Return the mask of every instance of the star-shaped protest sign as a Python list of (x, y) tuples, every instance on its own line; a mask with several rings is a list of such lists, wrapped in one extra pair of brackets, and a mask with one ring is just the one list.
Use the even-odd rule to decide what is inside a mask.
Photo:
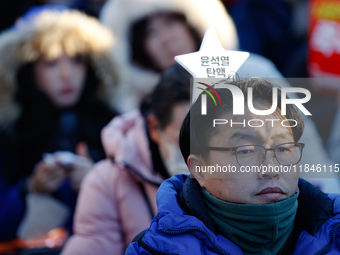
[(192, 98), (192, 102), (194, 102), (198, 96), (201, 91), (196, 86), (195, 78), (226, 78), (230, 76), (235, 75), (236, 72), (249, 56), (248, 52), (233, 51), (225, 50), (219, 40), (217, 36), (212, 27), (208, 27), (205, 34), (200, 48), (198, 52), (181, 55), (175, 57), (175, 60), (189, 72), (194, 78), (194, 85)]

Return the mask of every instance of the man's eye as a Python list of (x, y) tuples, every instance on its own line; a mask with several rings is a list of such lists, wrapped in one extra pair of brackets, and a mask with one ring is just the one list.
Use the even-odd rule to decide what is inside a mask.
[(278, 152), (289, 152), (290, 150), (290, 149), (283, 147), (279, 147), (275, 150)]
[(242, 154), (242, 155), (254, 153), (254, 151), (249, 149), (242, 149), (237, 151), (238, 154)]

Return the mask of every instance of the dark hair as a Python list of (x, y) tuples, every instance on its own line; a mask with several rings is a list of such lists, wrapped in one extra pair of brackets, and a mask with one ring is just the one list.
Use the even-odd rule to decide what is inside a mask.
[(199, 49), (200, 43), (202, 38), (201, 38), (196, 30), (189, 26), (186, 20), (186, 17), (182, 14), (171, 12), (162, 12), (160, 13), (155, 13), (135, 22), (132, 26), (130, 32), (130, 43), (132, 51), (132, 61), (134, 61), (143, 67), (158, 72), (162, 71), (153, 61), (150, 56), (148, 56), (145, 50), (145, 41), (147, 36), (147, 32), (146, 30), (149, 22), (154, 15), (166, 15), (167, 17), (181, 21), (188, 26), (190, 32), (195, 41), (197, 50)]
[[(201, 115), (201, 100), (200, 98), (204, 92), (199, 97), (195, 103), (194, 103), (184, 121), (180, 133), (180, 148), (183, 156), (186, 162), (190, 154), (202, 155), (206, 160), (208, 157), (208, 151), (201, 149), (207, 145), (212, 137), (218, 129), (214, 129), (212, 125), (214, 119), (220, 118), (222, 114), (224, 114), (232, 109), (233, 105), (233, 97), (229, 89), (216, 89), (223, 103), (223, 106), (216, 106), (213, 100), (209, 97), (207, 97), (207, 115)], [(272, 104), (272, 91), (275, 86), (264, 79), (260, 78), (243, 79), (234, 78), (220, 81), (219, 84), (229, 84), (237, 86), (243, 93), (246, 101), (247, 101), (248, 89), (250, 86), (253, 90), (253, 95), (254, 101), (260, 102), (261, 104), (271, 106)], [(293, 105), (287, 105), (286, 119), (293, 119), (297, 121), (297, 126), (292, 127), (293, 135), (295, 141), (299, 140), (303, 132), (304, 124), (303, 119), (297, 108)], [(281, 103), (281, 91), (279, 87), (277, 97), (279, 109)], [(290, 121), (290, 125), (294, 126), (295, 122)], [(213, 92), (209, 89), (212, 94)]]
[[(140, 109), (145, 119), (151, 114), (155, 115), (161, 128), (163, 129), (171, 122), (174, 108), (178, 103), (190, 102), (190, 80), (191, 76), (180, 65), (176, 64), (174, 66), (163, 73), (161, 77), (160, 81), (153, 91), (149, 96), (145, 97), (141, 104)], [(171, 177), (164, 165), (159, 149), (158, 144), (151, 139), (148, 128), (146, 125), (146, 129), (149, 140), (149, 146), (151, 153), (154, 170), (160, 174), (165, 179), (169, 178)]]
[(154, 114), (163, 129), (171, 122), (172, 111), (175, 105), (182, 102), (190, 102), (190, 81), (191, 77), (190, 74), (179, 65), (175, 64), (174, 66), (163, 73), (161, 77), (160, 81), (151, 94), (145, 97), (142, 102), (140, 109), (142, 113), (145, 118), (150, 114)]

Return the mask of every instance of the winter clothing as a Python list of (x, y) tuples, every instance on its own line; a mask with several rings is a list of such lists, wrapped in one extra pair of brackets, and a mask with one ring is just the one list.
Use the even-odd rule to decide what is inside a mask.
[[(104, 5), (100, 15), (100, 20), (103, 24), (111, 29), (116, 36), (118, 40), (117, 44), (120, 48), (120, 53), (125, 60), (129, 62), (131, 58), (131, 52), (129, 40), (129, 34), (133, 23), (157, 12), (176, 12), (184, 14), (189, 25), (197, 31), (198, 35), (202, 38), (208, 26), (212, 26), (226, 49), (233, 50), (237, 49), (238, 44), (236, 31), (233, 23), (226, 11), (222, 3), (218, 0), (212, 0), (208, 1), (202, 0), (110, 0)], [(139, 67), (131, 63), (127, 63), (129, 67), (125, 70), (126, 78), (121, 87), (121, 91), (117, 94), (116, 103), (116, 107), (119, 111), (124, 112), (138, 107), (141, 99), (153, 89), (159, 79), (159, 74), (153, 71)]]
[(205, 188), (201, 188), (202, 192), (209, 215), (217, 229), (217, 233), (222, 235), (240, 247), (241, 247), (245, 255), (254, 254), (276, 254), (286, 242), (292, 231), (294, 226), (294, 220), (296, 215), (296, 211), (298, 207), (298, 201), (299, 189), (296, 194), (287, 199), (277, 202), (263, 205), (231, 203), (218, 198), (209, 193)]
[(91, 173), (87, 175), (82, 185), (76, 209), (74, 228), (75, 233), (69, 240), (64, 249), (62, 254), (123, 254), (129, 244), (137, 233), (148, 227), (153, 217), (156, 213), (156, 193), (160, 184), (164, 179), (159, 173), (154, 172), (156, 161), (154, 155), (159, 149), (153, 150), (151, 146), (152, 140), (148, 138), (146, 124), (138, 110), (116, 117), (103, 129), (102, 138), (106, 155), (114, 160), (107, 159), (97, 163)]
[[(49, 9), (34, 8), (34, 9), (18, 21), (13, 28), (0, 35), (0, 159), (0, 241), (14, 239), (17, 234), (17, 229), (26, 212), (27, 179), (31, 174), (36, 163), (40, 161), (43, 153), (64, 150), (74, 152), (77, 144), (82, 141), (88, 144), (89, 154), (93, 160), (97, 161), (105, 157), (100, 141), (100, 131), (112, 118), (115, 114), (106, 104), (119, 79), (119, 72), (115, 61), (107, 56), (114, 41), (112, 35), (94, 19), (86, 16), (77, 11)], [(34, 81), (23, 80), (19, 82), (18, 73), (23, 67), (33, 66), (34, 62), (43, 55), (50, 60), (60, 57), (64, 52), (71, 57), (84, 55), (89, 57), (88, 69), (83, 92), (78, 102), (73, 108), (59, 109), (52, 104), (44, 94), (35, 88)], [(71, 232), (73, 215), (77, 194), (72, 188), (69, 180), (66, 179), (52, 196), (60, 201), (70, 209), (71, 213), (65, 225)], [(29, 75), (33, 76), (33, 68), (28, 70)]]
[(89, 55), (91, 59), (91, 63), (94, 67), (103, 83), (102, 86), (97, 86), (97, 95), (105, 102), (109, 102), (113, 95), (114, 89), (120, 78), (120, 69), (119, 54), (115, 54), (115, 58), (112, 58), (108, 53), (115, 42), (109, 30), (100, 25), (94, 18), (91, 18), (77, 11), (66, 11), (45, 10), (38, 14), (40, 7), (36, 7), (31, 10), (32, 15), (27, 15), (17, 21), (14, 27), (1, 34), (0, 47), (0, 124), (7, 126), (17, 120), (22, 110), (14, 98), (18, 86), (16, 76), (19, 67), (26, 63), (35, 61), (43, 54), (49, 59), (54, 59), (60, 56), (64, 51), (71, 57), (84, 54)]
[[(125, 254), (129, 255), (136, 254), (231, 254), (229, 255), (243, 254), (241, 247), (239, 247), (223, 236), (217, 233), (215, 226), (209, 215), (202, 196), (201, 189), (198, 183), (195, 179), (182, 175), (177, 175), (163, 182), (159, 189), (157, 196), (158, 214), (153, 220), (149, 229), (145, 232), (144, 236), (139, 238), (130, 244)], [(294, 222), (294, 228), (290, 236), (279, 254), (336, 254), (340, 252), (340, 244), (336, 241), (340, 234), (340, 210), (340, 195), (327, 195), (300, 178), (299, 185), (300, 192), (298, 200), (299, 205)]]

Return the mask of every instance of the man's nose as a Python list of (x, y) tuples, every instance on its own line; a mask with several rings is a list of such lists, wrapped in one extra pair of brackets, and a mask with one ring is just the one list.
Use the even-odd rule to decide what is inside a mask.
[(265, 158), (262, 164), (262, 168), (260, 172), (259, 173), (259, 178), (269, 178), (267, 179), (275, 178), (279, 178), (280, 176), (280, 166), (274, 155), (274, 152), (272, 151), (267, 151)]

